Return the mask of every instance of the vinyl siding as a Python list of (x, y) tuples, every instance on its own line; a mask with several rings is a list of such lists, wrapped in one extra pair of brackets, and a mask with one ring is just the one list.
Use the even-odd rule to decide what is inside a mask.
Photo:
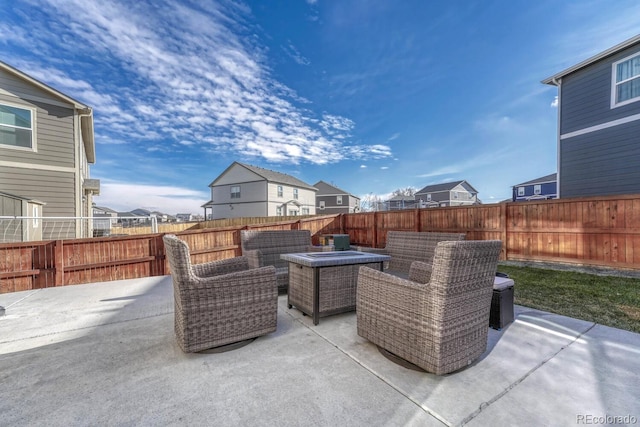
[(640, 101), (611, 109), (612, 64), (617, 61), (626, 57), (640, 52), (640, 45), (636, 45), (583, 69), (577, 71), (564, 77), (560, 87), (561, 113), (560, 133), (565, 134), (640, 113)]
[(0, 189), (8, 193), (18, 195), (25, 198), (40, 200), (47, 204), (43, 207), (43, 216), (76, 216), (74, 195), (75, 181), (75, 173), (53, 171), (33, 170), (14, 168), (9, 172), (4, 168), (0, 168)]
[(23, 208), (23, 200), (17, 199), (0, 194), (0, 216), (27, 216), (22, 213)]
[(624, 194), (640, 193), (640, 126), (640, 120), (621, 125), (562, 140), (560, 146), (560, 196), (564, 198), (569, 197)]

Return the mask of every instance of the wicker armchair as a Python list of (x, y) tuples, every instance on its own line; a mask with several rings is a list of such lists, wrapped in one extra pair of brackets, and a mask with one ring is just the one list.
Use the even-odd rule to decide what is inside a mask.
[(194, 265), (190, 261), (190, 252), (187, 244), (173, 235), (165, 235), (163, 239), (174, 285), (175, 317), (174, 327), (178, 343), (184, 352), (196, 352), (257, 337), (275, 331), (277, 319), (277, 289), (274, 266), (250, 270), (246, 257), (240, 257)]
[(470, 364), (486, 350), (493, 283), (502, 242), (496, 241), (471, 241), (441, 242), (437, 245), (432, 266), (419, 262), (413, 262), (408, 280), (366, 267), (361, 267), (358, 278), (356, 305), (358, 334), (391, 353), (427, 371), (440, 375), (455, 371)]
[(411, 264), (415, 261), (421, 261), (426, 263), (431, 266), (436, 246), (440, 241), (460, 241), (465, 239), (466, 235), (462, 233), (423, 232), (389, 231), (387, 235), (386, 245), (384, 249), (380, 248), (357, 247), (360, 251), (386, 254), (392, 257), (385, 269), (387, 273), (404, 278), (408, 277)]
[(309, 230), (272, 230), (264, 231), (242, 230), (240, 235), (241, 241), (242, 255), (247, 257), (250, 267), (255, 268), (271, 265), (276, 268), (276, 275), (279, 293), (287, 293), (289, 280), (288, 263), (280, 258), (280, 254), (293, 253), (302, 253), (309, 252), (314, 250), (311, 240), (311, 234)]

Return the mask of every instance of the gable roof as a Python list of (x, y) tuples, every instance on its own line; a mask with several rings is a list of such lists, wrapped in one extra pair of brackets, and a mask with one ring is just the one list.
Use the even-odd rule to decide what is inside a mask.
[(541, 81), (544, 84), (558, 85), (557, 80), (578, 70), (588, 66), (598, 61), (621, 51), (640, 42), (640, 35), (637, 35), (616, 45), (575, 65), (564, 70)]
[(236, 165), (243, 167), (256, 174), (269, 182), (285, 184), (296, 187), (308, 189), (314, 191), (318, 189), (293, 176), (279, 172), (235, 161), (216, 178), (209, 186), (213, 186), (215, 182), (229, 170)]
[(66, 103), (72, 104), (74, 108), (80, 113), (80, 118), (81, 130), (88, 162), (95, 163), (95, 144), (94, 137), (93, 114), (92, 108), (70, 97), (21, 71), (0, 60), (0, 69), (1, 69), (35, 86), (54, 97), (59, 99)]
[(444, 191), (449, 191), (456, 187), (456, 186), (461, 185), (469, 192), (474, 194), (478, 194), (478, 191), (474, 188), (465, 180), (456, 181), (447, 183), (437, 184), (427, 186), (420, 190), (416, 192), (416, 194), (441, 192)]
[(557, 181), (557, 173), (554, 173), (522, 183), (514, 185), (513, 187), (517, 187), (522, 186), (537, 184), (553, 182)]
[(111, 208), (94, 205), (93, 207), (92, 205), (92, 209), (100, 210), (105, 212), (108, 213), (115, 213), (117, 214), (118, 212), (112, 209)]
[(333, 185), (329, 184), (322, 180), (321, 180), (314, 184), (314, 187), (318, 189), (318, 192), (325, 194), (325, 193), (336, 194), (344, 194), (360, 199), (352, 194)]

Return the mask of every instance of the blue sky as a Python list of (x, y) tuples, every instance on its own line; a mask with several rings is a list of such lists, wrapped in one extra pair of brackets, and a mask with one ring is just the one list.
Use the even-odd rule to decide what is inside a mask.
[(510, 198), (512, 185), (556, 172), (557, 89), (540, 81), (637, 34), (640, 23), (640, 3), (634, 0), (523, 1), (519, 0), (444, 1), (406, 0), (156, 1), (0, 0), (0, 58), (5, 62), (94, 108), (97, 160), (90, 173), (102, 182), (97, 204), (124, 211), (140, 207), (171, 213), (184, 212), (202, 213), (201, 205), (210, 199), (208, 184), (235, 160), (294, 175), (311, 185), (322, 179), (358, 196), (373, 194), (385, 197), (394, 190), (465, 179), (477, 189), (484, 204)]

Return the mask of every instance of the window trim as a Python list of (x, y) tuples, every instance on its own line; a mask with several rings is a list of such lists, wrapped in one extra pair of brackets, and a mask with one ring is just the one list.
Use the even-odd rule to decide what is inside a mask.
[(282, 198), (283, 196), (283, 187), (282, 185), (278, 185), (277, 188), (277, 197), (278, 197)]
[(519, 186), (517, 189), (517, 195), (520, 196), (525, 196), (525, 187), (523, 186)]
[(336, 204), (338, 205), (342, 205), (343, 200), (342, 199), (342, 195), (337, 195), (336, 198)]
[(620, 84), (631, 81), (636, 79), (640, 79), (640, 74), (633, 77), (622, 82), (617, 82), (617, 66), (621, 63), (628, 61), (636, 57), (640, 57), (640, 52), (636, 52), (628, 56), (617, 61), (612, 64), (611, 83), (611, 109), (626, 105), (636, 102), (640, 101), (640, 95), (621, 102), (617, 102), (617, 88)]
[(319, 208), (320, 210), (324, 210), (325, 208), (325, 202), (324, 200), (320, 200), (319, 203)]
[(293, 199), (299, 199), (299, 193), (298, 188), (294, 188), (293, 191)]
[[(239, 185), (233, 185), (231, 186), (230, 187), (230, 199), (240, 199), (241, 197), (241, 186)], [(237, 188), (237, 192), (234, 192), (234, 189)]]
[[(37, 109), (29, 106), (3, 101), (0, 102), (0, 105), (4, 105), (10, 107), (25, 110), (30, 112), (31, 124), (31, 147), (26, 147), (16, 146), (5, 144), (0, 143), (0, 148), (18, 150), (22, 151), (37, 152), (36, 136), (36, 123), (37, 113)], [(24, 127), (18, 127), (10, 125), (0, 124), (2, 126), (13, 128), (25, 129)]]
[(541, 188), (541, 184), (535, 184), (534, 187), (533, 191), (534, 195), (540, 195), (542, 193)]

